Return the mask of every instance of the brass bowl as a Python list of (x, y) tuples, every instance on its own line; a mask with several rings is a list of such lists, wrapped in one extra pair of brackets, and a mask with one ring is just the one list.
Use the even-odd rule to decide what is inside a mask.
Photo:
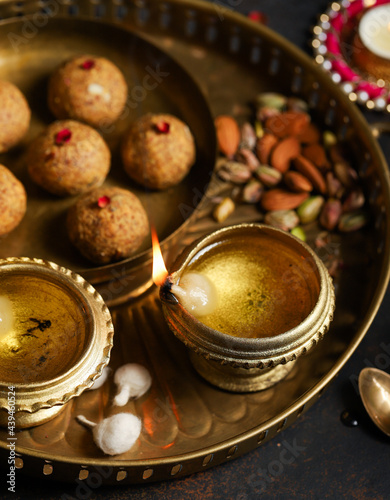
[(7, 297), (11, 304), (12, 310), (1, 311), (3, 315), (13, 316), (13, 325), (0, 339), (0, 426), (6, 427), (10, 424), (9, 415), (14, 414), (16, 428), (30, 427), (46, 422), (63, 410), (70, 399), (81, 394), (100, 374), (109, 361), (113, 340), (113, 326), (109, 310), (98, 293), (81, 276), (54, 263), (37, 259), (21, 258), (0, 259), (0, 296)]
[[(294, 361), (317, 344), (328, 330), (333, 317), (335, 298), (333, 284), (325, 265), (307, 245), (292, 235), (276, 228), (260, 224), (240, 224), (218, 230), (194, 243), (181, 254), (173, 266), (173, 271), (167, 279), (167, 285), (161, 287), (160, 291), (165, 319), (173, 333), (191, 349), (191, 360), (197, 371), (207, 380), (218, 387), (237, 392), (257, 391), (272, 386), (291, 371)], [(220, 298), (213, 319), (209, 314), (206, 320), (193, 316), (176, 298), (169, 290), (172, 284), (179, 285), (182, 277), (187, 272), (207, 267), (207, 259), (210, 263), (208, 270), (219, 284), (224, 296)], [(253, 265), (260, 271), (250, 285), (242, 282), (252, 280), (251, 276), (256, 272)], [(214, 325), (223, 324), (219, 332)], [(232, 318), (225, 320), (231, 310)], [(248, 289), (251, 297), (248, 308)], [(251, 317), (249, 311), (255, 311)], [(261, 302), (256, 302), (261, 296)]]

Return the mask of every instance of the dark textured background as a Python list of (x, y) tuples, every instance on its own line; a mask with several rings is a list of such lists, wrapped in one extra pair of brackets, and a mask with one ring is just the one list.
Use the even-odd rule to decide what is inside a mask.
[[(147, 499), (213, 499), (244, 500), (259, 499), (368, 499), (377, 500), (390, 498), (390, 440), (371, 423), (350, 381), (350, 376), (357, 376), (364, 366), (382, 361), (390, 372), (390, 356), (386, 355), (380, 345), (383, 341), (390, 348), (390, 295), (388, 291), (378, 314), (365, 338), (352, 357), (317, 403), (294, 424), (268, 443), (240, 458), (198, 474), (181, 479), (144, 486), (133, 486), (102, 487), (90, 492), (85, 492), (81, 498), (122, 500), (130, 498), (134, 500)], [(245, 14), (253, 10), (260, 10), (268, 16), (268, 26), (284, 36), (307, 53), (311, 54), (309, 43), (311, 36), (310, 30), (315, 23), (318, 15), (326, 9), (328, 3), (321, 0), (302, 1), (282, 0), (230, 0), (223, 3)], [(62, 484), (28, 478), (18, 473), (16, 483), (16, 494), (0, 494), (1, 499), (25, 500), (77, 498), (76, 484)], [(276, 464), (284, 447), (284, 443), (297, 444), (300, 450), (294, 461), (281, 468)], [(352, 428), (342, 425), (339, 414), (346, 408), (354, 410), (360, 419), (360, 426)], [(4, 487), (6, 469), (0, 468), (0, 492)], [(389, 140), (381, 142), (389, 159), (390, 155)], [(389, 118), (366, 114), (369, 121)]]

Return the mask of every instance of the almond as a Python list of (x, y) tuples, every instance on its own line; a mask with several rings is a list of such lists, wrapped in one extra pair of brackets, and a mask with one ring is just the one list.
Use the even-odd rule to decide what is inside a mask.
[(270, 132), (280, 138), (292, 135), (300, 135), (305, 129), (310, 121), (310, 117), (307, 113), (299, 112), (288, 111), (270, 117), (266, 120), (265, 124), (265, 128)]
[(215, 118), (214, 122), (215, 126), (219, 150), (228, 157), (233, 157), (237, 150), (240, 142), (241, 137), (241, 133), (238, 124), (234, 118), (230, 116), (226, 115), (220, 115)]
[(283, 173), (287, 171), (290, 166), (291, 160), (297, 157), (300, 153), (300, 145), (297, 139), (293, 137), (287, 137), (279, 142), (274, 148), (271, 153), (270, 162), (272, 166), (278, 170)]
[(326, 184), (325, 180), (321, 173), (318, 169), (311, 161), (304, 157), (300, 155), (295, 158), (293, 163), (297, 171), (307, 177), (312, 184), (314, 188), (323, 194), (327, 192)]
[(319, 168), (323, 168), (327, 170), (330, 168), (330, 164), (327, 158), (326, 153), (324, 147), (317, 143), (313, 143), (304, 147), (302, 151), (302, 155), (309, 159), (313, 164)]
[(276, 188), (268, 191), (264, 193), (261, 200), (261, 204), (264, 210), (268, 211), (275, 210), (288, 210), (296, 208), (308, 198), (309, 194), (307, 193), (292, 193), (289, 191), (282, 189)]
[(309, 122), (301, 131), (297, 136), (298, 140), (303, 144), (311, 144), (320, 142), (321, 136), (320, 132), (317, 126), (313, 123)]
[(288, 188), (295, 192), (310, 192), (313, 190), (313, 186), (309, 180), (305, 176), (298, 172), (292, 171), (287, 171), (284, 176), (284, 182)]
[(274, 146), (277, 144), (278, 140), (276, 136), (272, 134), (266, 133), (257, 141), (256, 150), (257, 156), (262, 164), (268, 164), (270, 154)]

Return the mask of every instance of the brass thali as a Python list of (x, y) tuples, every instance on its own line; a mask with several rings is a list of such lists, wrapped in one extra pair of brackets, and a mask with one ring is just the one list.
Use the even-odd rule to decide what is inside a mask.
[[(111, 308), (115, 327), (114, 346), (110, 365), (114, 369), (126, 362), (137, 362), (149, 367), (153, 378), (152, 389), (147, 395), (125, 407), (143, 419), (143, 431), (136, 445), (118, 458), (104, 456), (94, 445), (88, 430), (78, 424), (74, 417), (81, 413), (91, 420), (97, 421), (110, 414), (114, 387), (109, 381), (100, 390), (84, 393), (51, 422), (17, 434), (18, 467), (26, 473), (59, 480), (87, 479), (96, 469), (106, 484), (140, 483), (178, 477), (217, 465), (251, 450), (272, 438), (292, 423), (315, 402), (354, 351), (365, 334), (378, 309), (389, 279), (389, 233), (390, 195), (387, 165), (375, 139), (359, 111), (312, 61), (289, 43), (265, 27), (255, 24), (215, 3), (192, 1), (118, 1), (102, 3), (84, 1), (56, 5), (61, 12), (47, 18), (47, 29), (51, 24), (69, 32), (92, 18), (97, 39), (103, 39), (103, 33), (126, 29), (154, 43), (184, 66), (201, 88), (213, 115), (225, 112), (243, 120), (250, 115), (249, 100), (261, 91), (270, 90), (302, 96), (309, 102), (314, 119), (348, 142), (369, 201), (371, 219), (369, 225), (361, 231), (344, 235), (339, 242), (339, 250), (346, 264), (336, 282), (336, 314), (328, 335), (310, 354), (299, 359), (290, 375), (275, 387), (255, 394), (231, 394), (212, 387), (199, 378), (190, 363), (184, 346), (172, 336), (164, 322), (157, 294), (153, 289), (137, 300)], [(213, 182), (202, 202), (176, 243), (174, 252), (199, 236), (218, 227), (207, 214), (208, 201), (214, 188)], [(33, 21), (34, 14), (41, 8), (41, 2), (25, 2), (24, 7), (12, 2), (1, 2), (0, 15), (5, 20), (23, 10), (32, 17), (22, 18), (17, 22)], [(257, 220), (260, 214), (253, 207), (240, 207), (228, 223)], [(195, 191), (191, 190), (190, 206), (198, 205), (200, 193), (205, 193), (205, 183)], [(0, 430), (0, 452), (6, 457), (7, 430)], [(122, 288), (120, 276), (112, 285)], [(73, 31), (69, 43), (80, 35)], [(189, 107), (197, 112), (195, 101)], [(103, 25), (107, 21), (115, 23), (109, 27)], [(9, 22), (1, 21), (0, 30)], [(99, 50), (106, 47), (102, 40)]]

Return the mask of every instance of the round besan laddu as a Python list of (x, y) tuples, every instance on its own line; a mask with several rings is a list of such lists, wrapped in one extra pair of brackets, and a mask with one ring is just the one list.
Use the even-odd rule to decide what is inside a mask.
[(13, 84), (7, 81), (0, 81), (0, 153), (6, 152), (21, 141), (29, 128), (31, 113), (29, 106), (22, 92)]
[(118, 67), (106, 58), (89, 55), (80, 55), (64, 62), (53, 72), (50, 78), (48, 88), (48, 105), (53, 114), (59, 119), (69, 118), (82, 121), (96, 128), (103, 129), (116, 121), (124, 109), (128, 90), (126, 80)]
[(58, 196), (76, 195), (101, 185), (104, 181), (110, 169), (111, 155), (109, 148), (99, 133), (93, 128), (85, 124), (72, 120), (61, 120), (51, 124), (30, 144), (27, 154), (27, 166), (30, 177), (33, 181), (44, 189)]
[(86, 258), (97, 264), (105, 264), (123, 259), (130, 256), (138, 249), (149, 232), (148, 217), (138, 197), (128, 190), (116, 187), (107, 187), (103, 186), (82, 195), (69, 210), (67, 218), (67, 229), (70, 240)]
[(26, 210), (26, 192), (23, 185), (8, 168), (0, 164), (0, 211), (1, 215), (0, 220), (0, 236), (5, 236), (18, 226), (25, 214)]
[(128, 175), (139, 184), (151, 189), (161, 190), (166, 189), (177, 184), (187, 175), (195, 161), (196, 151), (194, 138), (188, 126), (178, 118), (169, 114), (155, 114), (149, 113), (141, 117), (132, 124), (124, 136), (121, 149), (123, 165)]

